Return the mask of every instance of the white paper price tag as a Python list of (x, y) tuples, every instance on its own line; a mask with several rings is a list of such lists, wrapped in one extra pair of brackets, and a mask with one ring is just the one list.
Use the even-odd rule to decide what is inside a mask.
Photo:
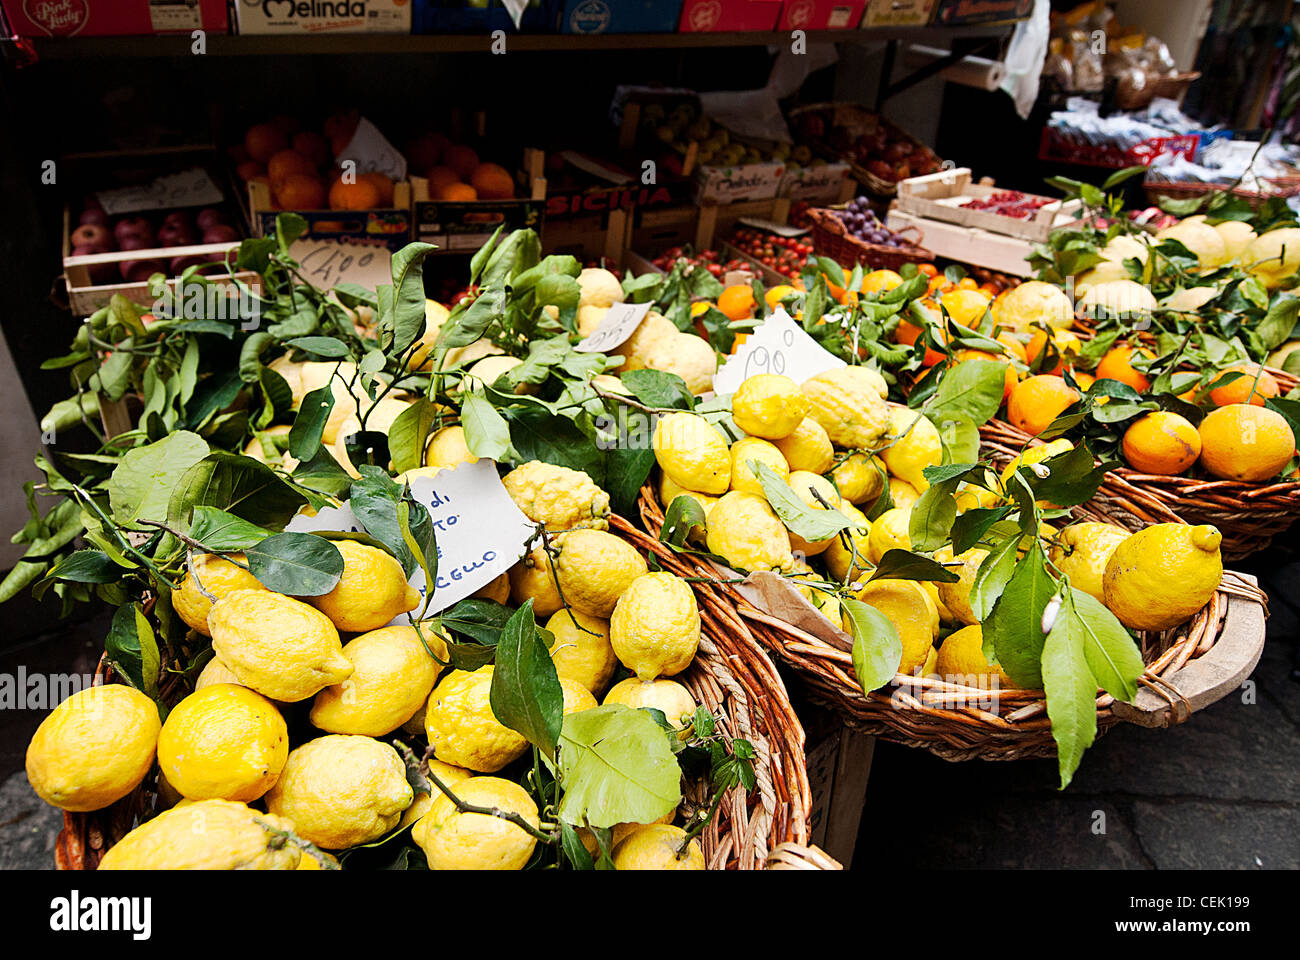
[(579, 352), (604, 353), (619, 346), (630, 338), (649, 311), (651, 303), (640, 304), (613, 304), (595, 330), (576, 345), (574, 349)]
[(391, 253), (386, 247), (335, 240), (301, 239), (291, 244), (290, 255), (299, 262), (302, 275), (320, 288), (326, 290), (343, 283), (354, 283), (374, 291), (380, 284), (391, 283)]
[(846, 366), (845, 362), (825, 350), (794, 321), (783, 308), (778, 308), (746, 340), (733, 357), (728, 359), (716, 373), (713, 380), (714, 391), (719, 395), (731, 394), (750, 376), (767, 373), (787, 376), (799, 384), (820, 373)]
[[(493, 461), (481, 460), (414, 480), (411, 491), (414, 499), (428, 508), (437, 543), (438, 567), (428, 614), (436, 614), (481, 589), (516, 563), (524, 555), (524, 546), (534, 531), (534, 525), (522, 514), (504, 488)], [(364, 531), (346, 503), (340, 508), (323, 507), (314, 517), (296, 516), (285, 528), (291, 532)], [(408, 582), (421, 593), (421, 608), (428, 588), (422, 569), (417, 569)], [(393, 625), (408, 623), (407, 614), (401, 614), (392, 621)]]
[(98, 192), (96, 195), (105, 213), (112, 216), (135, 212), (201, 206), (215, 206), (224, 203), (224, 194), (203, 168), (196, 167), (186, 171), (160, 176), (151, 183)]
[(336, 158), (336, 165), (348, 160), (356, 162), (356, 173), (379, 172), (396, 181), (406, 180), (407, 163), (403, 154), (387, 140), (374, 124), (362, 116), (352, 139)]

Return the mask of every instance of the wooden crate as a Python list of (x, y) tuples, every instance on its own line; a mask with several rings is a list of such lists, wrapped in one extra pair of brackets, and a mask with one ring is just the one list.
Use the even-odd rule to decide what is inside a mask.
[(898, 185), (898, 194), (894, 204), (898, 210), (921, 217), (989, 231), (1039, 242), (1046, 242), (1053, 230), (1072, 227), (1080, 222), (1082, 200), (1053, 200), (1039, 209), (1032, 220), (1021, 220), (987, 211), (967, 208), (959, 204), (972, 199), (984, 199), (998, 191), (989, 177), (973, 183), (970, 168), (957, 168), (951, 170), (903, 180)]
[[(396, 251), (412, 240), (413, 183), (417, 178), (394, 184), (394, 201), (391, 207), (347, 211), (331, 210), (292, 210), (308, 222), (307, 235), (317, 239), (381, 239), (390, 250)], [(274, 234), (276, 218), (281, 211), (273, 203), (270, 186), (263, 181), (250, 181), (247, 185), (249, 223), (256, 236), (267, 236)]]
[(885, 223), (894, 232), (910, 226), (916, 226), (921, 232), (924, 247), (940, 257), (1017, 276), (1028, 277), (1033, 273), (1027, 259), (1036, 244), (1026, 239), (995, 233), (975, 227), (969, 227), (921, 217), (891, 207)]

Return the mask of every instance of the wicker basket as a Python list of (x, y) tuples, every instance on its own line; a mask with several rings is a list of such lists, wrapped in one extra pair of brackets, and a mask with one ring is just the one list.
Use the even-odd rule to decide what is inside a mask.
[[(731, 737), (745, 738), (754, 746), (756, 783), (753, 792), (734, 787), (700, 837), (708, 869), (756, 870), (771, 866), (789, 868), (797, 860), (803, 869), (839, 869), (839, 865), (819, 851), (804, 849), (809, 840), (810, 792), (804, 750), (804, 734), (775, 667), (731, 607), (705, 585), (695, 584), (704, 631), (694, 664), (679, 678), (699, 703), (721, 718), (720, 730)], [(155, 806), (156, 791), (152, 774), (135, 792), (107, 809), (90, 813), (64, 813), (64, 827), (57, 839), (55, 857), (58, 869), (95, 869), (105, 852)], [(681, 573), (684, 567), (668, 547), (616, 516), (611, 528), (643, 552), (654, 553), (663, 569)], [(688, 783), (684, 791), (685, 803), (692, 808), (707, 800), (704, 783)], [(168, 702), (178, 702), (188, 691), (174, 672), (163, 695)], [(96, 684), (114, 679), (103, 658), (96, 673)]]
[(1180, 200), (1203, 197), (1211, 193), (1228, 192), (1233, 196), (1246, 200), (1252, 209), (1258, 210), (1266, 200), (1275, 197), (1285, 199), (1300, 194), (1300, 184), (1290, 180), (1267, 180), (1273, 189), (1267, 192), (1241, 187), (1228, 189), (1222, 184), (1195, 182), (1179, 182), (1148, 179), (1142, 184), (1149, 203), (1158, 206), (1163, 199)]
[[(1149, 475), (1123, 466), (1110, 471), (1091, 501), (1075, 511), (1113, 522), (1134, 531), (1152, 523), (1177, 522), (1215, 525), (1222, 534), (1221, 552), (1226, 561), (1238, 560), (1268, 547), (1273, 539), (1285, 533), (1300, 516), (1300, 481), (1254, 483), (1183, 476)], [(1011, 461), (1025, 446), (1036, 446), (1042, 442), (1004, 421), (994, 420), (980, 428), (982, 446), (999, 464)]]
[(1177, 100), (1184, 95), (1191, 84), (1201, 77), (1201, 72), (1189, 71), (1154, 78), (1138, 90), (1120, 83), (1116, 89), (1116, 102), (1121, 109), (1135, 111), (1144, 109), (1157, 97)]
[[(721, 582), (714, 568), (700, 558), (684, 555), (696, 576), (712, 582), (713, 588), (726, 596), (757, 638), (774, 656), (801, 675), (813, 698), (838, 711), (845, 722), (889, 741), (922, 748), (948, 760), (1006, 760), (1057, 755), (1042, 691), (1002, 689), (992, 710), (986, 708), (990, 692), (932, 678), (897, 675), (889, 687), (865, 695), (854, 675), (851, 651), (829, 643), (753, 606), (733, 585)], [(1132, 704), (1117, 701), (1100, 690), (1097, 699), (1098, 737), (1120, 720), (1153, 727), (1174, 725), (1229, 693), (1254, 669), (1264, 646), (1265, 597), (1249, 576), (1228, 572), (1211, 601), (1188, 622), (1168, 632), (1139, 635), (1146, 672), (1139, 682), (1142, 688)], [(639, 504), (646, 529), (657, 535), (665, 519), (651, 487), (643, 487)]]
[(831, 258), (847, 268), (860, 264), (867, 268), (899, 270), (905, 263), (922, 263), (934, 260), (934, 254), (920, 245), (923, 237), (919, 228), (912, 224), (894, 233), (901, 235), (910, 231), (915, 234), (915, 242), (899, 248), (869, 243), (850, 235), (833, 208), (812, 208), (806, 212), (812, 227), (812, 241), (817, 252)]

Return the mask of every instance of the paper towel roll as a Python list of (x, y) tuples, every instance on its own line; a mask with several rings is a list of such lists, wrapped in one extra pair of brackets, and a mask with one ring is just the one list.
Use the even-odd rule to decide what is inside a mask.
[[(998, 90), (1005, 75), (1005, 66), (1002, 62), (979, 57), (968, 56), (940, 72), (939, 76), (948, 81), (991, 91)], [(904, 59), (908, 69), (916, 69), (949, 56), (951, 52), (937, 48), (913, 44), (907, 48)]]

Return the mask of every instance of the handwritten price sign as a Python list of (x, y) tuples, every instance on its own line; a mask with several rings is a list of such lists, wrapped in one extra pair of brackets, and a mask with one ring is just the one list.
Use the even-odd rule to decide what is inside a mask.
[(141, 211), (219, 205), (224, 202), (224, 194), (202, 168), (196, 167), (186, 171), (160, 176), (148, 184), (98, 192), (96, 195), (105, 213), (112, 216)]
[(350, 243), (338, 240), (303, 239), (293, 242), (290, 253), (300, 264), (303, 275), (321, 289), (328, 289), (343, 283), (354, 283), (373, 291), (379, 284), (391, 283), (391, 254), (387, 248)]
[(576, 345), (574, 349), (579, 352), (604, 353), (628, 341), (649, 311), (651, 303), (642, 304), (613, 304), (594, 332)]
[(733, 393), (745, 379), (758, 374), (777, 374), (787, 376), (799, 384), (818, 374), (845, 366), (845, 362), (826, 351), (793, 320), (784, 309), (779, 308), (762, 323), (733, 356), (726, 361), (713, 377), (714, 392), (720, 395)]

